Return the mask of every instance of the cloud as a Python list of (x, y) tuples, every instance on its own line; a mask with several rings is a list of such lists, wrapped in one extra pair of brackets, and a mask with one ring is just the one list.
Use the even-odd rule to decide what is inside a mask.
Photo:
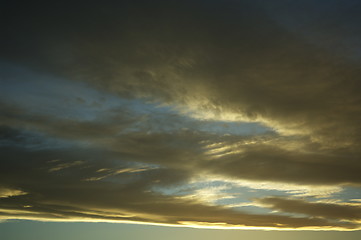
[(257, 199), (256, 202), (266, 205), (273, 209), (284, 212), (305, 214), (310, 216), (314, 216), (331, 219), (351, 220), (355, 220), (360, 221), (361, 217), (361, 206), (359, 205), (354, 206), (345, 204), (335, 203), (336, 204), (327, 203), (309, 202), (305, 200), (299, 199), (292, 199), (277, 197), (269, 197), (261, 199)]
[[(3, 218), (8, 219), (16, 218), (52, 221), (123, 221), (144, 222), (163, 224), (183, 224), (191, 222), (206, 222), (210, 226), (215, 226), (219, 223), (224, 223), (224, 227), (249, 227), (291, 229), (289, 228), (312, 229), (324, 228), (335, 229), (355, 229), (359, 226), (354, 223), (331, 222), (311, 217), (301, 218), (287, 217), (280, 215), (258, 214), (252, 214), (215, 205), (211, 206), (206, 203), (199, 202), (197, 198), (181, 198), (152, 191), (155, 186), (171, 188), (190, 182), (200, 169), (185, 165), (190, 160), (168, 150), (156, 149), (154, 137), (152, 141), (144, 141), (154, 147), (146, 148), (142, 147), (142, 151), (132, 152), (130, 148), (123, 156), (121, 154), (102, 150), (83, 148), (44, 150), (29, 150), (18, 148), (2, 148), (2, 159), (9, 159), (1, 168), (1, 182), (6, 185), (15, 186), (29, 193), (25, 197), (15, 196), (0, 200)], [(73, 166), (59, 171), (48, 171), (59, 166), (59, 162), (65, 161)], [(145, 169), (144, 163), (153, 164), (157, 163), (159, 167), (155, 168), (150, 165), (145, 171), (138, 171)], [(143, 167), (137, 167), (137, 161), (142, 162)], [(80, 158), (83, 163), (74, 165)], [(98, 181), (86, 181), (97, 177)], [(164, 142), (160, 141), (159, 146), (164, 146)], [(112, 172), (108, 175), (107, 169)], [(132, 145), (127, 145), (127, 149)], [(55, 161), (51, 159), (60, 159)]]
[(83, 164), (83, 161), (74, 161), (76, 162), (69, 163), (65, 163), (59, 164), (49, 170), (50, 172), (59, 171), (70, 167), (77, 166)]
[[(201, 172), (222, 175), (240, 179), (260, 180), (284, 182), (290, 182), (298, 184), (317, 184), (321, 185), (340, 184), (360, 184), (359, 170), (361, 166), (355, 159), (358, 155), (359, 151), (349, 150), (346, 156), (345, 151), (324, 150), (319, 146), (306, 138), (285, 138), (273, 135), (268, 135), (255, 137), (235, 136), (218, 136), (214, 134), (197, 131), (183, 130), (185, 131), (151, 133), (147, 132), (121, 132), (130, 127), (135, 123), (121, 118), (130, 118), (132, 114), (123, 115), (107, 120), (104, 116), (102, 121), (92, 121), (60, 120), (51, 116), (29, 115), (21, 109), (4, 107), (5, 118), (4, 122), (17, 127), (22, 126), (47, 133), (53, 136), (63, 138), (68, 140), (83, 141), (96, 147), (105, 149), (122, 158), (180, 168), (194, 168)], [(167, 121), (177, 120), (173, 114)], [(164, 114), (164, 119), (168, 118), (169, 114)], [(20, 114), (11, 115), (14, 111)]]
[(294, 184), (287, 182), (263, 181), (255, 181), (244, 179), (240, 179), (232, 178), (218, 175), (203, 175), (196, 179), (192, 181), (199, 182), (222, 182), (230, 186), (229, 188), (239, 187), (243, 188), (247, 188), (255, 192), (259, 190), (274, 191), (282, 192), (299, 197), (304, 197), (327, 198), (341, 192), (344, 189), (340, 186), (336, 185), (314, 185)]
[(24, 195), (27, 194), (27, 193), (17, 189), (12, 189), (8, 188), (0, 187), (0, 198), (6, 198), (14, 196)]
[[(205, 3), (201, 1), (196, 4), (186, 1), (169, 3), (163, 0), (151, 5), (143, 1), (124, 1), (114, 5), (104, 4), (103, 9), (95, 19), (93, 5), (82, 6), (74, 4), (72, 11), (63, 3), (56, 7), (44, 5), (42, 10), (22, 7), (17, 8), (25, 19), (31, 11), (30, 26), (24, 26), (22, 18), (15, 17), (9, 13), (18, 6), (9, 6), (8, 22), (12, 22), (11, 26), (6, 28), (6, 41), (18, 51), (5, 52), (5, 56), (36, 68), (70, 78), (89, 82), (95, 86), (125, 96), (145, 97), (186, 107), (212, 118), (224, 118), (228, 115), (233, 115), (241, 119), (262, 121), (284, 133), (295, 133), (312, 135), (313, 139), (325, 145), (350, 145), (359, 144), (359, 130), (360, 115), (357, 77), (360, 73), (358, 68), (341, 56), (310, 43), (274, 22), (261, 7), (246, 1), (219, 3)], [(68, 15), (65, 21), (63, 17), (64, 11)], [(90, 23), (84, 19), (93, 19)], [(35, 14), (40, 10), (43, 14)]]
[[(274, 1), (270, 4), (262, 1), (113, 1), (99, 5), (61, 2), (40, 4), (8, 2), (3, 5), (3, 37), (1, 41), (1, 81), (5, 84), (0, 101), (1, 192), (0, 209), (3, 220), (13, 218), (64, 221), (123, 221), (178, 225), (275, 228), (284, 229), (359, 229), (358, 208), (354, 206), (310, 202), (289, 198), (295, 195), (330, 198), (351, 186), (360, 188), (361, 103), (359, 78), (360, 69), (356, 63), (360, 35), (355, 25), (359, 16), (353, 11), (359, 3), (330, 2), (326, 9), (320, 2), (294, 3), (290, 1)], [(189, 186), (202, 176), (206, 179), (219, 179), (221, 183), (232, 182), (259, 193), (258, 202), (280, 211), (308, 215), (300, 217), (269, 213), (267, 208), (259, 209), (262, 213), (241, 211), (221, 205), (216, 199), (234, 196), (226, 188), (210, 186), (181, 196), (155, 190)], [(262, 131), (232, 131), (221, 125), (245, 122), (262, 127)], [(269, 197), (265, 191), (280, 191), (283, 197)], [(251, 193), (242, 191), (246, 200)], [(348, 200), (360, 198), (354, 194)], [(214, 132), (210, 126), (217, 126)]]
[[(89, 182), (82, 179), (86, 175), (97, 172), (101, 163), (106, 168), (116, 168), (108, 161), (100, 161), (93, 162), (89, 160), (83, 165), (70, 168), (57, 172), (50, 172), (42, 168), (48, 159), (60, 153), (51, 151), (46, 154), (42, 152), (24, 152), (22, 156), (18, 148), (12, 151), (8, 150), (7, 158), (12, 160), (13, 166), (9, 164), (5, 168), (1, 168), (1, 183), (16, 185), (29, 192), (27, 195), (0, 199), (2, 218), (9, 219), (14, 218), (59, 221), (124, 221), (145, 222), (165, 224), (180, 224), (184, 222), (207, 222), (211, 225), (222, 222), (229, 227), (257, 226), (261, 228), (317, 228), (322, 227), (334, 229), (347, 228), (358, 228), (354, 223), (335, 223), (325, 220), (310, 218), (297, 218), (278, 215), (268, 215), (252, 214), (236, 211), (220, 206), (211, 206), (187, 199), (161, 194), (151, 191), (151, 187), (158, 185), (164, 185), (170, 187), (187, 181), (192, 175), (187, 172), (169, 168), (155, 169), (146, 171), (118, 174), (109, 179)], [(69, 155), (85, 158), (94, 157), (94, 152), (85, 151), (81, 155), (78, 151)], [(24, 167), (25, 162), (31, 163)]]
[[(360, 178), (358, 173), (360, 168), (360, 164), (352, 159), (359, 153), (352, 154), (349, 159), (344, 155), (340, 155), (336, 152), (328, 151), (324, 153), (320, 150), (316, 151), (304, 152), (307, 148), (297, 150), (293, 149), (292, 151), (286, 149), (281, 145), (274, 146), (271, 139), (271, 144), (265, 144), (260, 141), (254, 141), (251, 145), (243, 141), (238, 142), (235, 153), (231, 151), (216, 158), (211, 161), (204, 162), (199, 162), (200, 168), (215, 174), (226, 175), (236, 178), (242, 178), (256, 180), (266, 180), (308, 184), (360, 184)], [(230, 146), (229, 142), (225, 142), (221, 146)]]

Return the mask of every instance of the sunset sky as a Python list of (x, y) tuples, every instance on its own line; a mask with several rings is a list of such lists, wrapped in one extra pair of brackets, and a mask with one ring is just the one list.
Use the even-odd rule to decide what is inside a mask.
[(6, 1), (1, 5), (0, 70), (0, 235), (5, 234), (5, 240), (80, 239), (173, 239), (300, 239), (355, 240), (361, 237), (361, 0), (351, 0), (119, 0), (115, 1), (46, 1)]

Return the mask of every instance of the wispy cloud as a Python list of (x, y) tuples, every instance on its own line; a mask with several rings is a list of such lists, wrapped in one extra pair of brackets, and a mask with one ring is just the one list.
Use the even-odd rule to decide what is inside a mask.
[(256, 200), (258, 202), (266, 205), (273, 209), (286, 212), (295, 213), (299, 213), (317, 217), (336, 219), (345, 220), (355, 220), (360, 223), (361, 217), (361, 205), (351, 205), (339, 203), (329, 203), (309, 202), (305, 200), (299, 199), (292, 199), (276, 197), (268, 197), (266, 198)]

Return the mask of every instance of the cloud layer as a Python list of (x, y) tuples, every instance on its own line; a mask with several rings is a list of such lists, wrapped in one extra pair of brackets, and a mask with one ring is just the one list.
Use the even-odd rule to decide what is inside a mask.
[(290, 1), (212, 1), (140, 1), (117, 1), (101, 4), (54, 3), (42, 4), (11, 2), (5, 3), (1, 14), (5, 17), (1, 42), (1, 79), (3, 86), (0, 99), (1, 116), (0, 209), (2, 219), (30, 219), (50, 221), (112, 221), (156, 224), (277, 229), (360, 229), (360, 207), (351, 199), (360, 199), (361, 167), (360, 159), (361, 127), (360, 67), (359, 60), (361, 34), (357, 26), (360, 16), (355, 9), (361, 5), (355, 1), (344, 2), (333, 0), (326, 4), (321, 1), (303, 1), (301, 5)]

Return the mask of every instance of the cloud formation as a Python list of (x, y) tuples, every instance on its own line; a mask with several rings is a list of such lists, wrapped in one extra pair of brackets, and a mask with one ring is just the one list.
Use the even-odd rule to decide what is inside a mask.
[(361, 217), (361, 209), (360, 204), (353, 205), (332, 203), (313, 203), (298, 199), (290, 199), (275, 197), (267, 197), (267, 198), (256, 200), (260, 203), (268, 205), (272, 208), (281, 211), (288, 212), (292, 212), (304, 214), (314, 216), (325, 218), (337, 219), (350, 220), (356, 220), (360, 221)]
[[(8, 1), (2, 9), (5, 24), (1, 41), (1, 80), (3, 84), (0, 100), (0, 145), (1, 149), (0, 188), (0, 210), (2, 219), (30, 219), (52, 221), (99, 221), (140, 222), (155, 224), (277, 229), (360, 229), (359, 206), (352, 205), (352, 199), (358, 199), (361, 180), (360, 145), (361, 120), (360, 69), (358, 64), (361, 35), (356, 23), (361, 16), (354, 10), (360, 3), (331, 0), (326, 7), (322, 1), (273, 1), (269, 4), (262, 1), (138, 1), (113, 1), (99, 5), (94, 3), (83, 4), (62, 2), (37, 4)], [(323, 199), (339, 198), (337, 204), (314, 202)], [(351, 194), (345, 194), (352, 188), (359, 190)], [(208, 203), (202, 193), (210, 193)], [(266, 181), (269, 185), (256, 186)]]

